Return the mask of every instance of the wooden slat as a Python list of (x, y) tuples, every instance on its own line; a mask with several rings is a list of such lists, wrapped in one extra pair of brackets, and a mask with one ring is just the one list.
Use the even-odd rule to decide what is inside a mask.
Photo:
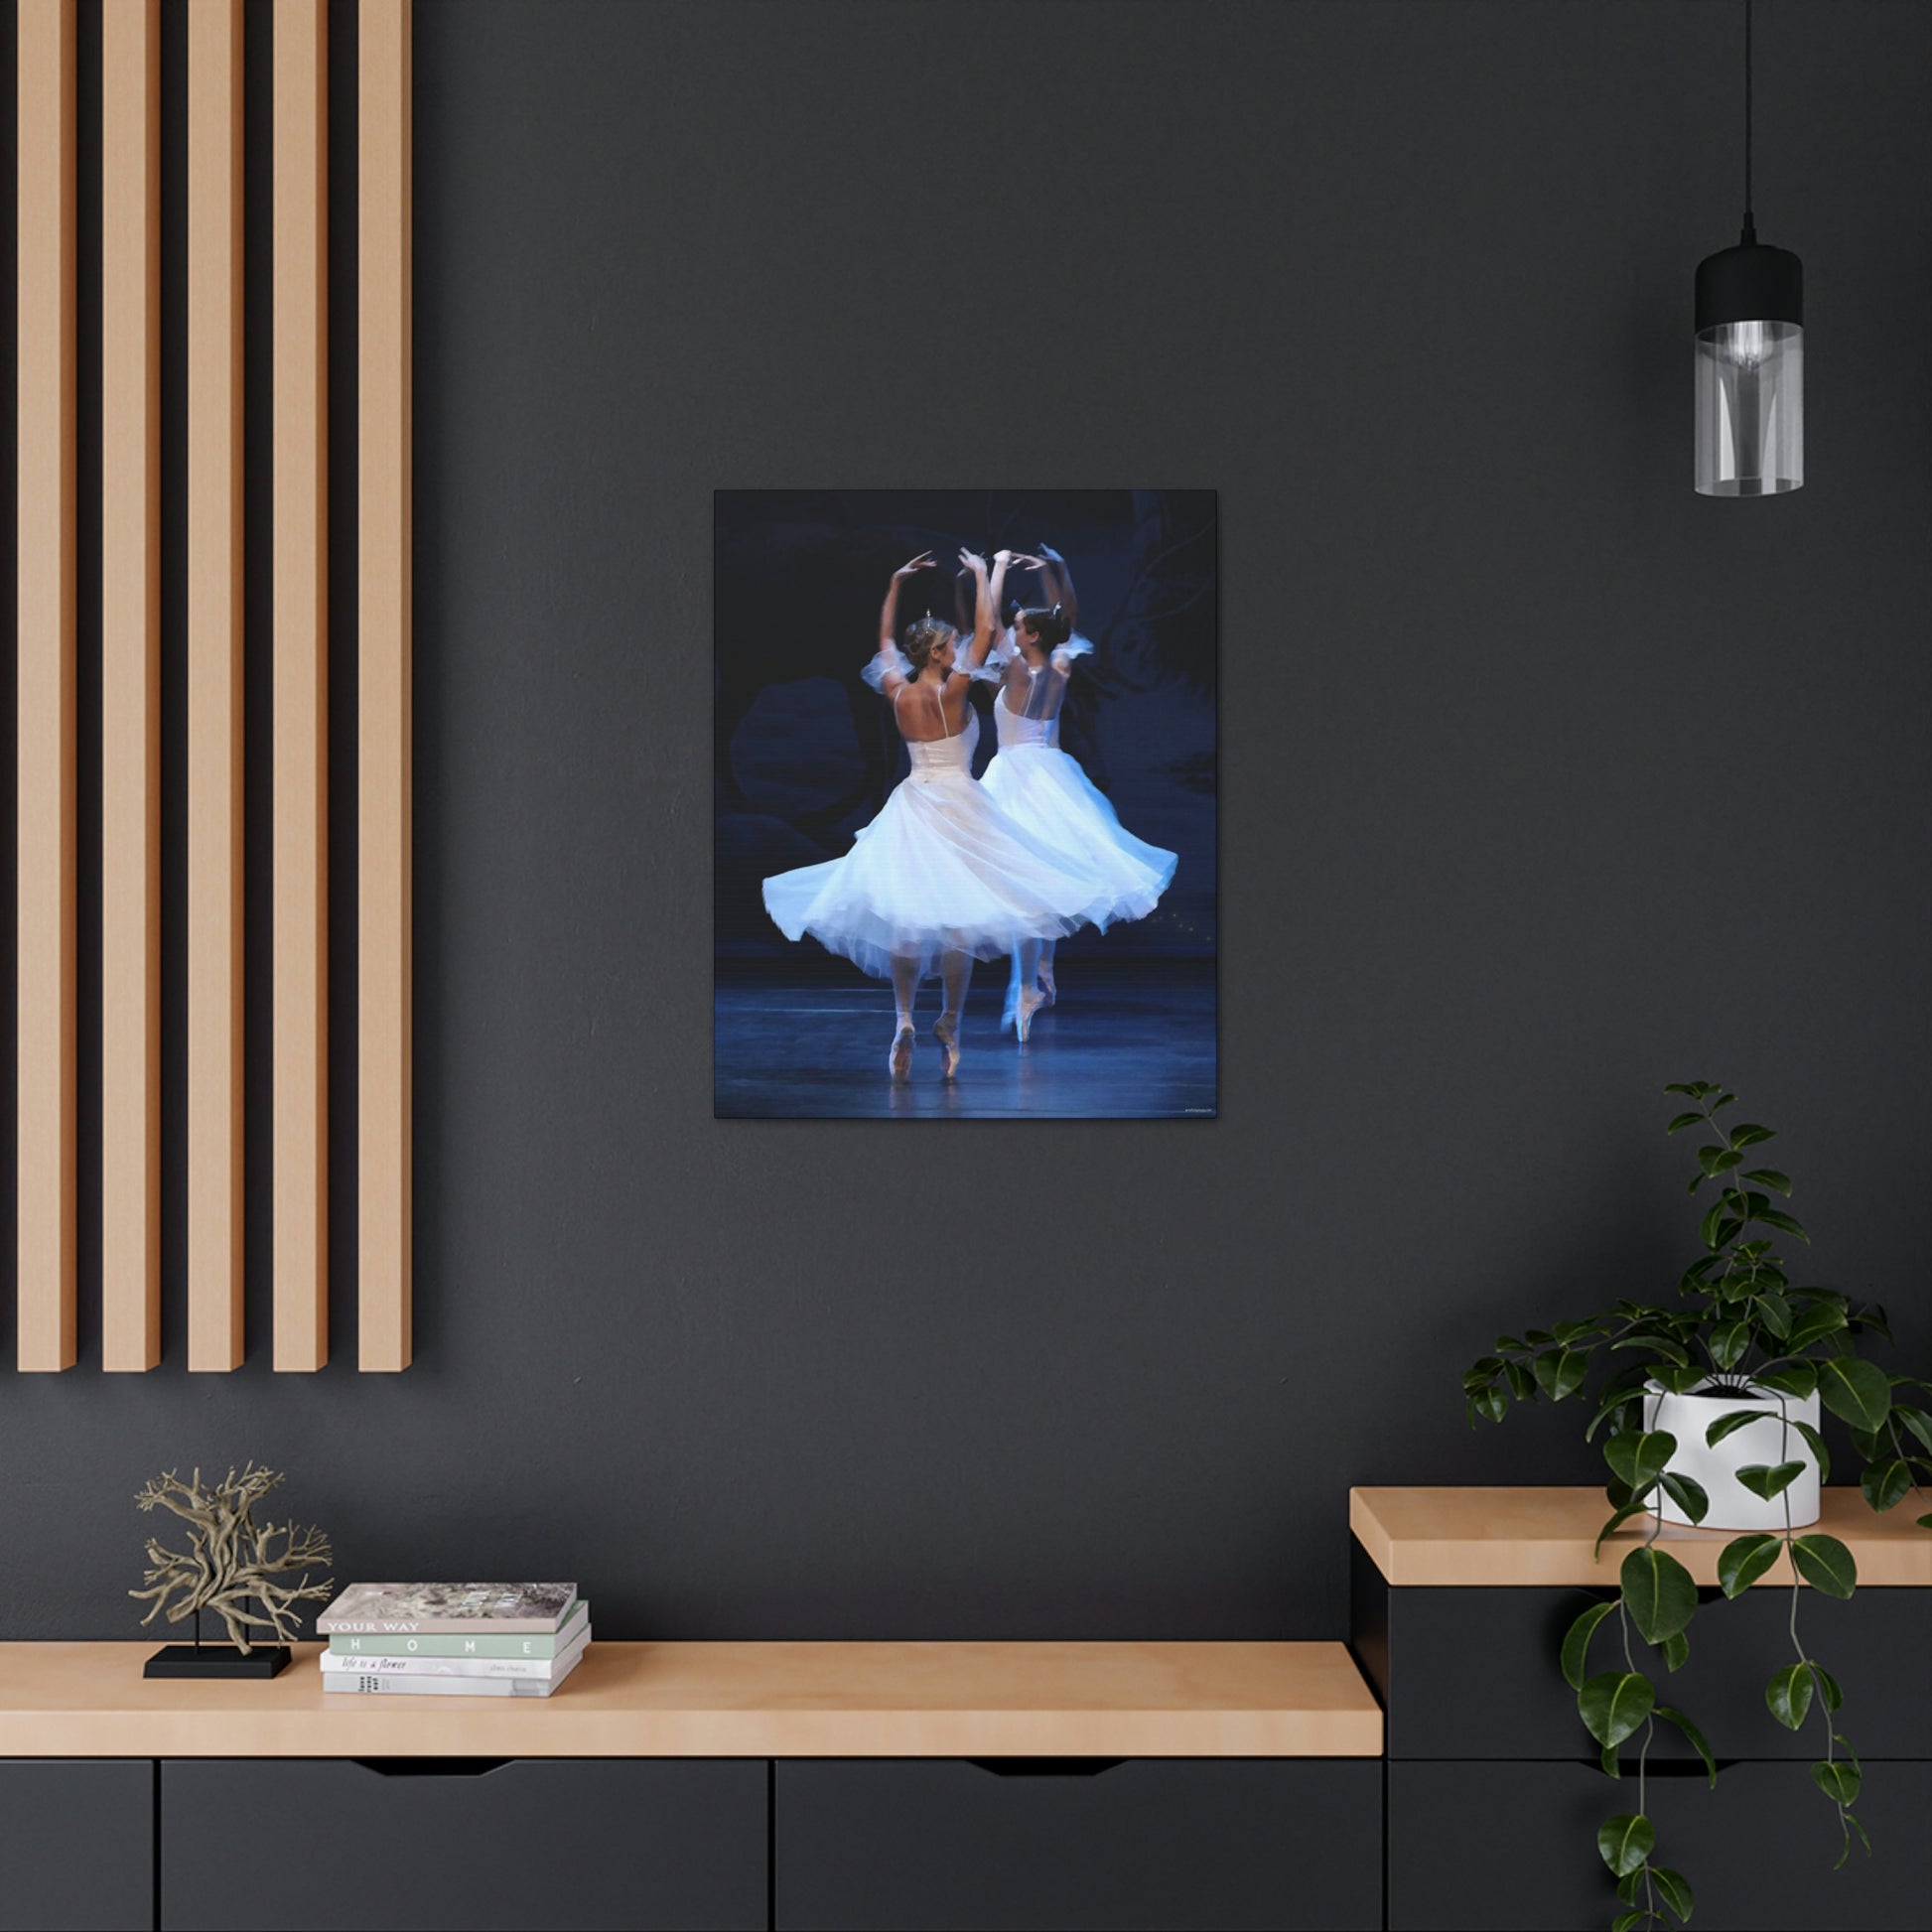
[(402, 1370), (411, 1360), (411, 10), (407, 0), (361, 0), (358, 17), (358, 1364), (365, 1370)]
[(273, 1196), (274, 1365), (277, 1370), (315, 1371), (327, 1362), (327, 0), (276, 0), (273, 55), (274, 279), (273, 293), (274, 843)]
[(242, 1040), (242, 225), (241, 221), (242, 15), (240, 0), (189, 0), (188, 25), (188, 1171), (189, 1365), (192, 1370), (231, 1370), (242, 1358), (243, 1095)]
[(75, 1360), (75, 604), (74, 228), (75, 22), (72, 0), (18, 0), (17, 339), (17, 904), (18, 1365), (22, 1370), (60, 1371)]
[(102, 1024), (101, 1066), (103, 1369), (141, 1371), (160, 1358), (160, 988), (159, 151), (159, 0), (102, 0)]

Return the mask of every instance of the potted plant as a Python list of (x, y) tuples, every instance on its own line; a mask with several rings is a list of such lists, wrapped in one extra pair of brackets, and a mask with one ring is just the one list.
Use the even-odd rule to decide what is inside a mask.
[[(1772, 1717), (1795, 1732), (1816, 1715), (1825, 1745), (1810, 1774), (1838, 1812), (1844, 1863), (1854, 1834), (1871, 1847), (1855, 1813), (1863, 1772), (1842, 1724), (1840, 1687), (1798, 1634), (1803, 1585), (1849, 1599), (1857, 1587), (1856, 1563), (1842, 1540), (1804, 1528), (1818, 1517), (1817, 1485), (1830, 1477), (1831, 1455), (1819, 1428), (1821, 1408), (1845, 1422), (1862, 1466), (1861, 1489), (1873, 1510), (1886, 1511), (1916, 1493), (1921, 1527), (1932, 1531), (1932, 1416), (1925, 1404), (1932, 1382), (1885, 1372), (1860, 1351), (1868, 1337), (1891, 1340), (1882, 1311), (1828, 1288), (1793, 1286), (1775, 1244), (1780, 1236), (1809, 1244), (1804, 1227), (1773, 1199), (1789, 1199), (1793, 1182), (1753, 1151), (1776, 1137), (1764, 1125), (1721, 1122), (1736, 1095), (1708, 1080), (1667, 1086), (1690, 1104), (1669, 1122), (1667, 1133), (1705, 1129), (1689, 1190), (1715, 1189), (1698, 1228), (1703, 1250), (1683, 1273), (1674, 1306), (1619, 1301), (1610, 1311), (1502, 1337), (1462, 1377), (1470, 1421), (1500, 1421), (1514, 1401), (1582, 1399), (1589, 1408), (1586, 1441), (1603, 1429), (1610, 1511), (1596, 1542), (1636, 1517), (1647, 1519), (1648, 1535), (1621, 1563), (1617, 1592), (1577, 1617), (1561, 1643), (1560, 1665), (1608, 1776), (1620, 1776), (1619, 1749), (1636, 1739), (1637, 1807), (1604, 1822), (1597, 1843), (1626, 1909), (1613, 1920), (1613, 1932), (1690, 1918), (1694, 1891), (1680, 1871), (1655, 1862), (1655, 1831), (1645, 1813), (1645, 1764), (1659, 1719), (1682, 1731), (1717, 1781), (1712, 1749), (1689, 1716), (1658, 1700), (1655, 1667), (1637, 1669), (1633, 1639), (1651, 1647), (1668, 1674), (1685, 1663), (1699, 1591), (1688, 1571), (1656, 1543), (1662, 1520), (1741, 1530), (1717, 1560), (1722, 1593), (1732, 1599), (1787, 1553), (1792, 1567), (1792, 1661), (1773, 1673), (1764, 1692)], [(1588, 1661), (1592, 1637), (1614, 1615), (1624, 1667), (1592, 1673)]]

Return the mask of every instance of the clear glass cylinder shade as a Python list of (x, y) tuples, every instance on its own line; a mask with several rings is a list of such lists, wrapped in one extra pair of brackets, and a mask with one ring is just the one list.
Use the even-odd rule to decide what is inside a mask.
[(1699, 332), (1696, 342), (1696, 490), (1706, 495), (1746, 496), (1786, 492), (1801, 487), (1804, 479), (1803, 329), (1793, 322), (1749, 320), (1721, 324)]

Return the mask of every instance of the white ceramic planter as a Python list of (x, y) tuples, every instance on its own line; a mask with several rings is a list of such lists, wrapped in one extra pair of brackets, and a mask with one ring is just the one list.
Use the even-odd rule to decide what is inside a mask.
[[(1678, 1443), (1668, 1470), (1695, 1480), (1708, 1493), (1710, 1506), (1702, 1527), (1743, 1531), (1774, 1531), (1816, 1523), (1822, 1509), (1817, 1463), (1801, 1435), (1780, 1421), (1780, 1412), (1817, 1430), (1821, 1408), (1816, 1394), (1801, 1400), (1763, 1392), (1744, 1399), (1733, 1395), (1672, 1394), (1649, 1381), (1644, 1397), (1645, 1430), (1669, 1432)], [(1776, 1464), (1801, 1460), (1807, 1467), (1782, 1494), (1766, 1502), (1737, 1481), (1734, 1472), (1740, 1466)], [(1767, 1420), (1739, 1428), (1713, 1448), (1707, 1445), (1706, 1430), (1722, 1416), (1745, 1409), (1763, 1411)], [(1689, 1518), (1660, 1490), (1654, 1507), (1665, 1522), (1688, 1524)]]

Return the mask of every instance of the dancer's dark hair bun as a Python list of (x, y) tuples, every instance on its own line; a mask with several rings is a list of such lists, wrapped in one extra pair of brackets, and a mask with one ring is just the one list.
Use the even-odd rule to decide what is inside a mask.
[(1050, 608), (1015, 608), (1011, 621), (1015, 629), (1023, 625), (1033, 633), (1042, 648), (1050, 650), (1067, 642), (1071, 634), (1071, 623), (1058, 604)]

